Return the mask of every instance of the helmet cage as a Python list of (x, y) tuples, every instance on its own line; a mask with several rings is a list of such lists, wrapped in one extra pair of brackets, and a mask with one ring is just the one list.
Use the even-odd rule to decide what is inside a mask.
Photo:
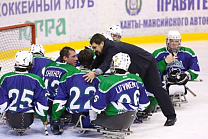
[(45, 48), (44, 50), (43, 45), (39, 44), (32, 44), (30, 48), (30, 50), (32, 53), (33, 54), (41, 54), (39, 55), (44, 56), (45, 52)]
[(110, 69), (112, 73), (113, 71), (115, 74), (116, 69), (120, 69), (126, 71), (128, 71), (128, 69), (131, 63), (130, 56), (128, 54), (122, 53), (117, 53), (117, 54), (113, 56)]
[(27, 51), (26, 51), (20, 50), (22, 51), (17, 52), (15, 56), (15, 66), (13, 67), (17, 68), (21, 68), (25, 69), (32, 66), (33, 60), (33, 56), (31, 52)]

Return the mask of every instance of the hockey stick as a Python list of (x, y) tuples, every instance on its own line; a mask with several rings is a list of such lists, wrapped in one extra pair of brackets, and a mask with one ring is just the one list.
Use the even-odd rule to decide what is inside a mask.
[(196, 79), (192, 82), (203, 82), (203, 79)]
[(195, 97), (196, 97), (196, 95), (191, 89), (190, 91), (190, 87), (189, 89), (186, 85), (184, 85), (187, 90)]
[(45, 133), (46, 136), (50, 135), (49, 134), (47, 129), (47, 125), (44, 125)]
[(4, 119), (6, 112), (4, 112), (0, 114), (0, 124), (3, 123), (5, 123), (5, 119)]

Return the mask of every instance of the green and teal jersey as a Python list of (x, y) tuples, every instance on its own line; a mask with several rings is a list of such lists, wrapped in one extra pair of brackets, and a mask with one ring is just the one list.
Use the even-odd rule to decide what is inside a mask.
[(57, 120), (65, 109), (69, 112), (73, 114), (76, 113), (84, 112), (88, 112), (91, 108), (92, 99), (97, 89), (98, 91), (98, 86), (100, 82), (104, 77), (101, 75), (95, 78), (92, 83), (87, 82), (85, 81), (85, 77), (83, 77), (86, 73), (85, 71), (79, 70), (74, 72), (69, 72), (63, 75), (59, 84), (57, 95), (56, 95), (53, 103), (52, 112), (52, 118), (53, 120)]
[(37, 75), (43, 79), (44, 69), (45, 71), (44, 67), (49, 63), (53, 61), (52, 59), (46, 57), (38, 56), (33, 56), (33, 65), (31, 70), (29, 70), (29, 73), (32, 73)]
[(168, 64), (165, 62), (165, 58), (169, 55), (169, 53), (166, 48), (167, 47), (164, 47), (154, 51), (153, 54), (153, 55), (156, 59), (159, 69), (163, 80), (163, 76), (164, 76), (171, 71), (169, 70), (178, 69), (182, 72), (188, 71), (190, 73), (191, 77), (190, 81), (191, 80), (193, 80), (197, 78), (199, 74), (200, 70), (198, 61), (197, 57), (193, 51), (192, 49), (185, 47), (181, 46), (177, 54), (177, 60), (173, 62)]
[(45, 86), (43, 81), (40, 77), (36, 75), (31, 73), (17, 72), (11, 72), (2, 76), (0, 80), (0, 112), (4, 112), (5, 111), (11, 113), (31, 113), (35, 112), (41, 119), (44, 123), (45, 122), (47, 118), (48, 102), (47, 104), (46, 91)]
[(149, 104), (150, 103), (146, 93), (144, 85), (140, 77), (134, 74), (133, 74), (127, 73), (129, 74), (119, 74), (111, 75), (107, 77), (102, 80), (99, 86), (99, 88), (96, 92), (92, 103), (92, 110), (96, 111), (97, 113), (101, 113), (101, 111), (106, 111), (104, 112), (108, 115), (116, 115), (124, 112), (130, 110), (144, 110)]
[(66, 73), (69, 72), (73, 72), (78, 70), (77, 68), (71, 65), (65, 63), (57, 62), (53, 61), (55, 62), (48, 63), (45, 68), (44, 79), (44, 83), (45, 81), (46, 88), (48, 92), (48, 98), (53, 101), (54, 97), (56, 96), (58, 87), (59, 85), (59, 81), (60, 81), (62, 76)]

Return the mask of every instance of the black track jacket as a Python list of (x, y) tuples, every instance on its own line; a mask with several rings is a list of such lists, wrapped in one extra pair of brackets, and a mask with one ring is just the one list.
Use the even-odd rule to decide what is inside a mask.
[(101, 55), (97, 56), (93, 64), (92, 68), (99, 68), (105, 73), (110, 67), (111, 62), (114, 55), (120, 52), (126, 53), (130, 56), (131, 60), (131, 63), (128, 70), (131, 73), (138, 73), (141, 78), (143, 79), (144, 75), (145, 75), (146, 71), (150, 65), (151, 62), (154, 58), (151, 53), (150, 53), (143, 49), (134, 45), (122, 42), (116, 42), (106, 39), (104, 43), (103, 50)]

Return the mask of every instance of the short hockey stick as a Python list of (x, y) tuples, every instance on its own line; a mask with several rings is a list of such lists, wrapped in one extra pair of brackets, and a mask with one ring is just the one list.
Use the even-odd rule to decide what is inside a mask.
[(190, 87), (189, 89), (185, 84), (185, 88), (195, 97), (196, 97), (196, 95), (191, 89), (190, 91)]
[(7, 112), (2, 112), (0, 115), (0, 123), (5, 123), (5, 118), (4, 120), (5, 114)]
[(44, 125), (45, 133), (46, 136), (50, 135), (49, 134), (47, 129), (47, 125)]
[(194, 82), (203, 82), (203, 79), (195, 79)]

